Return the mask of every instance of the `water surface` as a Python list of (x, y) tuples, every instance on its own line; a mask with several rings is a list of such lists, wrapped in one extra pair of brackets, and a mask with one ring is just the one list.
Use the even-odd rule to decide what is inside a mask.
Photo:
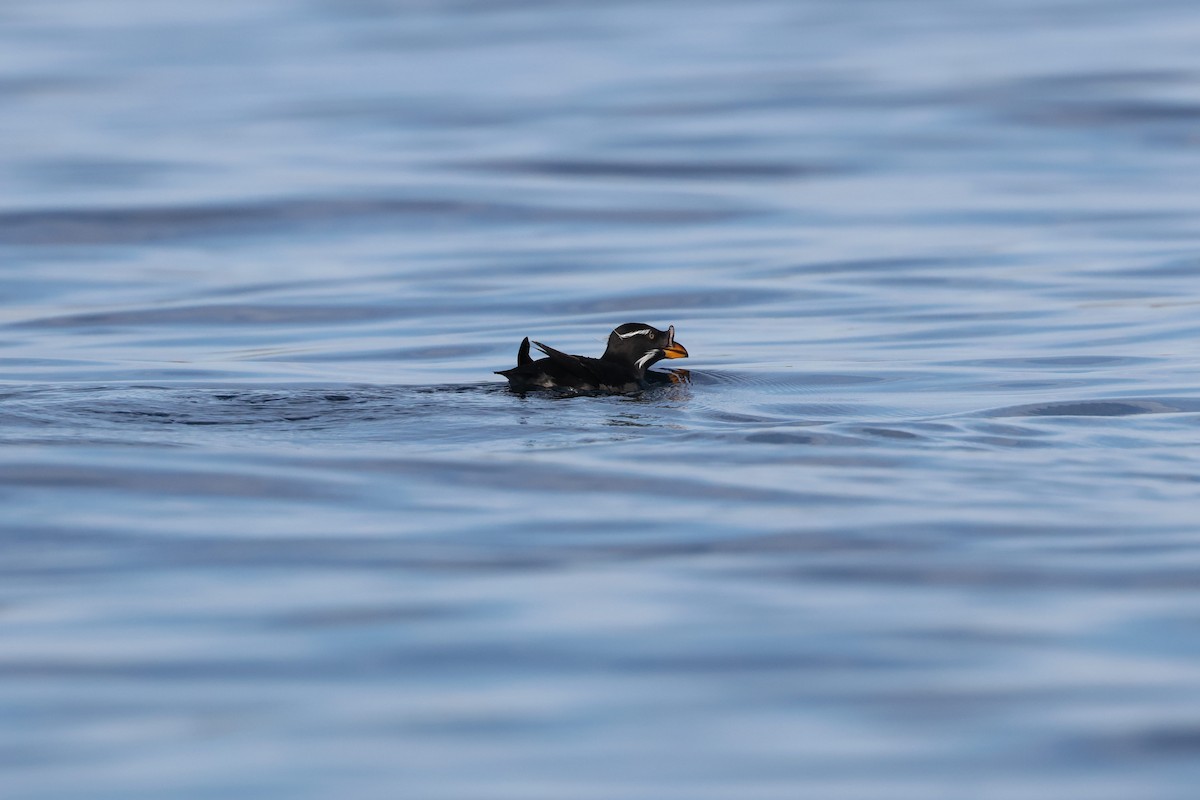
[[(1200, 775), (1200, 379), (1199, 9), (1182, 2), (623, 3), (67, 2), (9, 2), (0, 16), (0, 551), (0, 763), (6, 791), (19, 798), (726, 798), (1191, 798)], [(674, 326), (691, 354), (686, 379), (629, 397), (516, 396), (497, 377), (526, 335), (571, 352), (597, 354), (612, 327), (627, 320)]]

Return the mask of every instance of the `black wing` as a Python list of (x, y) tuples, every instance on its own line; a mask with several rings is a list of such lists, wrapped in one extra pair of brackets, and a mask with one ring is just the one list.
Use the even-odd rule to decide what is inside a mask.
[(533, 342), (547, 357), (552, 365), (562, 372), (578, 380), (581, 385), (598, 387), (611, 381), (612, 376), (608, 374), (611, 370), (605, 369), (606, 365), (598, 359), (568, 354), (538, 342)]
[(631, 370), (599, 359), (565, 353), (538, 342), (533, 342), (547, 357), (532, 361), (529, 354), (529, 341), (526, 337), (518, 350), (517, 367), (496, 372), (508, 378), (511, 387), (521, 390), (545, 388), (622, 391), (637, 384), (637, 375)]

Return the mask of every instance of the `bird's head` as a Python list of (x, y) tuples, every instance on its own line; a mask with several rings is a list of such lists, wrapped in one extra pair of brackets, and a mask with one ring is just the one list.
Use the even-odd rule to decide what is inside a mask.
[(681, 344), (674, 342), (674, 327), (670, 326), (665, 332), (643, 323), (626, 323), (619, 326), (609, 335), (607, 347), (603, 358), (607, 360), (615, 360), (632, 363), (641, 372), (656, 362), (665, 358), (670, 359), (688, 357), (687, 351)]

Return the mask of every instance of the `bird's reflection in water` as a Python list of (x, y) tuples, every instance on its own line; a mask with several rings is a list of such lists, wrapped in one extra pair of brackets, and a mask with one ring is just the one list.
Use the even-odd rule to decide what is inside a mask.
[(648, 371), (645, 376), (646, 383), (650, 386), (657, 386), (691, 384), (690, 370), (681, 368), (664, 371)]

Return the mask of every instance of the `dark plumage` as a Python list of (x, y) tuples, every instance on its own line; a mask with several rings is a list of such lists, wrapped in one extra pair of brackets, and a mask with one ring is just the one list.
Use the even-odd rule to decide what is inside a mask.
[(572, 355), (556, 350), (538, 342), (533, 342), (547, 357), (535, 360), (530, 357), (530, 340), (525, 337), (519, 348), (516, 367), (495, 373), (507, 377), (512, 389), (523, 391), (532, 389), (559, 388), (587, 391), (628, 392), (645, 387), (647, 368), (660, 360), (687, 357), (688, 353), (682, 345), (674, 342), (674, 327), (663, 332), (644, 323), (626, 323), (616, 328), (609, 336), (606, 350), (600, 358)]

